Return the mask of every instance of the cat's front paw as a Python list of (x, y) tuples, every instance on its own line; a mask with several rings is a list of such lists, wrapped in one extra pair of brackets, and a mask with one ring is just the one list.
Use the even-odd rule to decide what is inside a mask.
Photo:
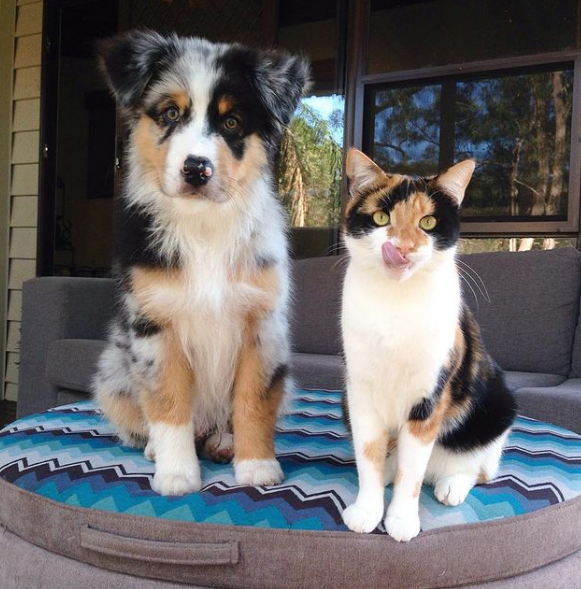
[(351, 530), (358, 533), (369, 533), (376, 529), (380, 522), (383, 514), (383, 504), (371, 508), (368, 506), (364, 508), (355, 503), (345, 509), (342, 515), (345, 525)]
[(241, 485), (266, 486), (276, 485), (282, 482), (284, 478), (284, 474), (280, 465), (276, 459), (253, 459), (251, 460), (243, 460), (235, 464), (235, 478), (237, 483)]
[(156, 469), (152, 484), (152, 489), (161, 495), (166, 496), (178, 496), (199, 491), (202, 486), (201, 475), (199, 465), (196, 464), (178, 471), (170, 470), (162, 470)]
[(405, 514), (390, 514), (389, 509), (384, 522), (387, 533), (395, 540), (399, 542), (407, 542), (418, 535), (420, 531), (420, 523), (419, 514), (415, 513)]

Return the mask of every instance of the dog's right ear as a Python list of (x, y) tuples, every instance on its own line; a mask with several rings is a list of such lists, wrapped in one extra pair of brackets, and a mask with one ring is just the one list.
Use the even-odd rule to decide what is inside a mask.
[(132, 31), (117, 36), (99, 41), (97, 45), (97, 52), (101, 67), (120, 106), (125, 109), (132, 109), (138, 105), (142, 96), (156, 69), (171, 61), (177, 54), (177, 46), (175, 37), (165, 37), (152, 31)]

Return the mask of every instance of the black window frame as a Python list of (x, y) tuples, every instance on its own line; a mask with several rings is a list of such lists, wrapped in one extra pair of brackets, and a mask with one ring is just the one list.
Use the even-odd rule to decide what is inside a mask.
[[(348, 65), (348, 79), (346, 99), (346, 115), (345, 148), (355, 147), (369, 153), (369, 137), (368, 128), (370, 116), (368, 105), (369, 95), (379, 88), (421, 85), (457, 79), (463, 79), (471, 75), (480, 78), (488, 74), (520, 72), (543, 66), (557, 66), (573, 62), (574, 72), (569, 175), (567, 219), (563, 221), (535, 221), (532, 216), (530, 220), (506, 221), (463, 221), (461, 227), (463, 237), (543, 235), (548, 236), (574, 236), (580, 239), (581, 177), (581, 47), (581, 33), (578, 32), (577, 48), (562, 51), (500, 58), (480, 61), (375, 74), (366, 74), (367, 56), (369, 49), (369, 23), (371, 15), (371, 0), (352, 0), (350, 15), (350, 51), (351, 59)], [(578, 31), (581, 31), (581, 0), (578, 0)], [(348, 199), (345, 187), (343, 211)]]

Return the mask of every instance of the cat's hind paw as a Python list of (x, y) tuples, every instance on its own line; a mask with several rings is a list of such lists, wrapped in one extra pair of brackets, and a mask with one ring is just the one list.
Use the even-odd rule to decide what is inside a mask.
[(438, 500), (445, 505), (452, 506), (457, 506), (463, 502), (474, 485), (474, 476), (463, 474), (458, 474), (441, 479), (435, 484), (434, 493)]
[(354, 503), (354, 504), (346, 508), (342, 515), (345, 525), (352, 531), (360, 533), (369, 533), (376, 529), (380, 522), (383, 514), (383, 505), (376, 507), (375, 509), (363, 508)]

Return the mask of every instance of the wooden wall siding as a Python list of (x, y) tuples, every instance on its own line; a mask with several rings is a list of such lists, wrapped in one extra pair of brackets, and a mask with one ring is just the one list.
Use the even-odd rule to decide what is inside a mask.
[(23, 259), (36, 260), (36, 228), (12, 228), (10, 232), (10, 250), (9, 255), (11, 259)]
[(24, 37), (18, 38), (16, 44), (15, 68), (22, 68), (41, 65), (41, 52), (42, 34), (35, 34)]
[(13, 196), (11, 202), (10, 227), (37, 227), (38, 199), (36, 196)]
[(27, 280), (34, 278), (36, 274), (36, 260), (18, 259), (11, 259), (9, 266), (9, 279), (8, 286), (9, 290), (22, 290), (22, 284)]
[(12, 172), (11, 195), (16, 196), (21, 195), (25, 196), (34, 195), (38, 195), (38, 191), (39, 179), (38, 175), (39, 171), (39, 167), (37, 163), (35, 164), (23, 164), (13, 165)]
[(15, 100), (40, 97), (41, 73), (41, 67), (26, 67), (28, 68), (16, 69), (15, 74), (14, 93), (13, 97)]
[(13, 132), (36, 130), (40, 129), (40, 99), (36, 98), (37, 99), (21, 100), (14, 102), (13, 121)]
[(42, 31), (42, 1), (25, 5), (22, 5), (18, 8), (16, 30), (16, 37), (21, 37), (41, 33)]
[(6, 383), (5, 386), (5, 399), (9, 401), (17, 401), (18, 397), (18, 385), (13, 383)]
[(16, 321), (9, 321), (8, 324), (7, 338), (7, 342), (6, 346), (7, 352), (19, 352), (20, 342), (20, 327), (21, 323)]
[(19, 354), (15, 353), (7, 352), (7, 364), (5, 380), (7, 383), (18, 384), (18, 374), (19, 358)]
[(7, 319), (13, 321), (20, 321), (21, 316), (22, 300), (22, 292), (18, 290), (11, 290), (9, 293), (8, 304), (8, 308)]
[(42, 19), (43, 3), (38, 0), (17, 0), (17, 10), (14, 37), (15, 46), (13, 88), (13, 108), (11, 165), (10, 238), (9, 249), (7, 329), (4, 398), (17, 401), (21, 311), (23, 282), (34, 277), (36, 272), (36, 248), (39, 176), (40, 101), (42, 44)]
[(13, 133), (12, 164), (33, 163), (38, 163), (39, 159), (39, 131), (26, 131)]

